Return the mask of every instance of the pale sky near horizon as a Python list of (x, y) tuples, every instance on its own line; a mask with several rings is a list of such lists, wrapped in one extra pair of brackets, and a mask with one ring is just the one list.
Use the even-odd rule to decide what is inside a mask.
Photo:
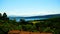
[(21, 16), (29, 16), (42, 15), (55, 14), (60, 14), (60, 0), (0, 0), (0, 13), (2, 13), (6, 12), (8, 16), (12, 15)]

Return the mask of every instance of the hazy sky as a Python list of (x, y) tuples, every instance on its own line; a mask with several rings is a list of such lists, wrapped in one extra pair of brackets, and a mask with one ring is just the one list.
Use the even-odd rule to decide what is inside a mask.
[(0, 13), (2, 13), (6, 12), (8, 15), (8, 16), (12, 15), (21, 16), (29, 16), (42, 15), (55, 14), (60, 14), (60, 0), (0, 0)]

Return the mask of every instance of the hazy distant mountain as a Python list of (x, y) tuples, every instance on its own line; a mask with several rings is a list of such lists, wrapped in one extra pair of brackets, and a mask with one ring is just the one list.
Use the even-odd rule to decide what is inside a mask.
[(33, 16), (27, 17), (15, 16), (8, 16), (10, 17), (14, 18), (12, 17), (19, 18), (47, 18), (56, 17), (60, 17), (60, 14), (51, 14), (53, 15), (49, 15), (39, 16), (41, 15), (37, 16)]
[(49, 18), (56, 17), (60, 17), (60, 14), (52, 14), (54, 15), (50, 15), (38, 16), (34, 16), (31, 18)]
[(16, 19), (17, 23), (21, 18), (23, 18), (27, 21), (32, 20), (42, 20), (54, 17), (60, 17), (60, 14), (52, 14), (54, 15), (49, 15), (39, 16), (41, 15), (37, 16), (33, 16), (27, 17), (15, 16), (9, 16), (9, 17), (11, 20)]

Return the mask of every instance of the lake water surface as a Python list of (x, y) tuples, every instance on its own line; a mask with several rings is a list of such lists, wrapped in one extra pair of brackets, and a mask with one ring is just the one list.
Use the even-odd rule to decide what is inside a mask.
[[(25, 21), (34, 20), (42, 20), (47, 18), (25, 18), (24, 17)], [(20, 21), (21, 18), (16, 18), (18, 17), (14, 18), (10, 17), (10, 20), (12, 20), (16, 19), (17, 22)]]

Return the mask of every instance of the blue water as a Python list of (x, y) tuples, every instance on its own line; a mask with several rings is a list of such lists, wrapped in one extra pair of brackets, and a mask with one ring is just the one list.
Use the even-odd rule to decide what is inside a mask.
[[(47, 18), (24, 18), (25, 21), (34, 20), (42, 20)], [(14, 18), (10, 17), (10, 20), (12, 20), (16, 19), (17, 22), (20, 21), (21, 18), (16, 18), (18, 17)]]

